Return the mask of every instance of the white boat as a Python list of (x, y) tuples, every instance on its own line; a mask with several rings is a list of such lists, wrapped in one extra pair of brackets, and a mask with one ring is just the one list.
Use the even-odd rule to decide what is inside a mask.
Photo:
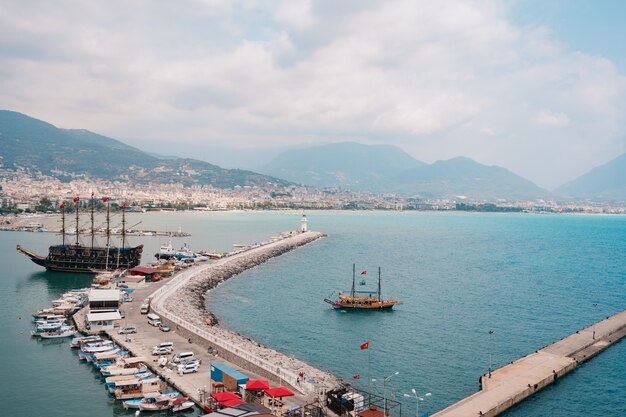
[(93, 343), (86, 344), (81, 347), (81, 351), (86, 354), (103, 352), (115, 349), (115, 346), (112, 341), (104, 340), (106, 341), (91, 344)]
[(175, 399), (180, 395), (178, 392), (164, 393), (162, 394), (158, 392), (154, 393), (150, 393), (146, 394), (143, 398), (131, 399), (123, 401), (123, 406), (127, 409), (139, 409), (146, 410), (146, 408), (141, 408), (141, 404), (146, 404), (154, 402), (161, 400), (165, 400), (168, 402)]
[(71, 330), (67, 330), (60, 332), (44, 332), (39, 334), (39, 335), (42, 339), (61, 338), (70, 337), (74, 336), (77, 332), (76, 330), (72, 328)]
[(72, 339), (70, 347), (74, 348), (78, 348), (86, 344), (99, 342), (103, 339), (99, 336), (87, 336), (85, 337), (79, 337)]
[[(37, 328), (31, 332), (31, 336), (40, 337), (44, 334), (50, 334), (63, 333), (68, 332), (74, 330), (74, 326), (64, 325), (60, 325), (60, 326), (48, 329), (43, 329), (39, 327), (35, 327)], [(74, 334), (76, 333), (75, 331)], [(67, 336), (62, 336), (65, 337)]]

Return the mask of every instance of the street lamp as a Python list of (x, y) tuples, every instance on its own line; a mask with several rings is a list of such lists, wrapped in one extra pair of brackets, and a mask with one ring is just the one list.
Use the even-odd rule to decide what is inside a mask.
[(595, 340), (595, 330), (596, 322), (595, 323), (596, 316), (595, 318), (596, 314), (595, 313), (598, 305), (597, 303), (593, 303), (594, 311), (593, 318), (594, 322), (592, 330), (592, 340)]
[(407, 393), (403, 394), (403, 395), (408, 398), (415, 398), (416, 400), (416, 417), (419, 417), (419, 401), (423, 401), (425, 400), (423, 397), (428, 397), (432, 395), (432, 393), (428, 392), (422, 397), (418, 396), (416, 391), (413, 387), (412, 391), (413, 395), (405, 394)]
[(399, 371), (398, 371), (393, 374), (383, 379), (383, 390), (384, 404), (383, 417), (387, 417), (387, 408), (386, 389), (386, 385), (387, 381), (391, 379), (394, 375), (395, 376), (399, 374)]
[(493, 330), (489, 330), (489, 363), (488, 378), (491, 378), (492, 372), (492, 336), (494, 332)]

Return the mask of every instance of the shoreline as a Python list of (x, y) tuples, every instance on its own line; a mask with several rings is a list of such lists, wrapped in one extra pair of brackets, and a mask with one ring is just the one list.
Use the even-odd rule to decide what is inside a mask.
[[(327, 372), (319, 370), (304, 362), (262, 345), (248, 337), (219, 326), (216, 316), (205, 306), (205, 296), (208, 291), (216, 287), (221, 283), (273, 258), (326, 236), (322, 233), (309, 231), (305, 233), (297, 232), (281, 240), (237, 254), (180, 275), (178, 282), (173, 282), (152, 294), (153, 311), (217, 347), (221, 351), (226, 350), (254, 368), (260, 368), (304, 394), (314, 394), (320, 386), (330, 389), (341, 383), (339, 379)], [(299, 383), (301, 372), (306, 377)], [(212, 325), (206, 324), (208, 319)]]

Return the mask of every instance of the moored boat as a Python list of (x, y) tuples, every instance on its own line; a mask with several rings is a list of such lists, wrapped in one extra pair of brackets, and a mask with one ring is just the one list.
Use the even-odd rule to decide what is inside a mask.
[(378, 291), (356, 291), (355, 282), (356, 269), (353, 263), (353, 270), (352, 287), (349, 294), (344, 294), (340, 292), (337, 300), (324, 299), (325, 302), (329, 304), (335, 309), (362, 310), (372, 310), (391, 309), (396, 305), (401, 304), (402, 302), (392, 299), (383, 300), (381, 296), (381, 269), (378, 270)]
[(115, 397), (120, 400), (138, 398), (142, 398), (147, 394), (152, 394), (157, 393), (163, 390), (167, 387), (158, 377), (139, 380), (136, 379), (125, 381), (116, 382), (116, 388), (114, 392)]
[(79, 222), (79, 197), (74, 198), (76, 218), (76, 236), (74, 244), (67, 242), (66, 235), (71, 233), (66, 232), (65, 221), (65, 203), (61, 203), (62, 226), (61, 230), (62, 244), (49, 246), (48, 255), (44, 257), (18, 245), (16, 249), (37, 264), (51, 271), (86, 273), (94, 273), (122, 268), (127, 269), (137, 266), (140, 262), (143, 246), (129, 247), (126, 244), (125, 214), (126, 206), (121, 204), (122, 218), (121, 247), (115, 247), (110, 244), (110, 211), (109, 198), (102, 199), (107, 205), (106, 246), (95, 246), (94, 214), (95, 200), (92, 195), (90, 200), (91, 214), (91, 245), (81, 245), (79, 238), (80, 233)]
[(44, 332), (39, 334), (39, 336), (43, 339), (61, 338), (70, 337), (74, 336), (77, 332), (72, 326), (72, 329), (64, 330), (65, 331), (49, 332)]

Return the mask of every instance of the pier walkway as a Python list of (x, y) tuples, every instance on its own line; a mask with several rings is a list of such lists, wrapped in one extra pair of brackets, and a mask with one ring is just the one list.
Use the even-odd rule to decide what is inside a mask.
[(491, 377), (485, 375), (481, 377), (482, 390), (477, 393), (458, 402), (439, 412), (435, 413), (432, 417), (460, 417), (479, 416), (492, 417), (497, 415), (547, 386), (618, 341), (626, 335), (626, 310), (606, 319), (555, 343), (550, 345), (492, 372)]
[[(311, 384), (297, 383), (297, 376), (279, 363), (273, 363), (257, 356), (250, 352), (243, 346), (239, 346), (212, 333), (212, 327), (199, 328), (181, 318), (173, 311), (168, 310), (165, 306), (165, 301), (186, 286), (191, 279), (219, 267), (250, 258), (278, 247), (291, 244), (293, 248), (315, 240), (324, 234), (308, 232), (303, 234), (298, 234), (226, 257), (214, 262), (193, 266), (170, 278), (166, 278), (161, 281), (149, 284), (133, 291), (134, 302), (123, 304), (120, 310), (124, 312), (125, 317), (120, 323), (120, 327), (133, 326), (137, 327), (137, 333), (129, 335), (120, 335), (117, 328), (107, 333), (111, 339), (134, 355), (149, 358), (147, 364), (150, 369), (161, 376), (166, 382), (201, 406), (211, 392), (210, 379), (210, 364), (214, 362), (224, 363), (248, 376), (252, 379), (269, 379), (275, 385), (286, 385), (297, 395), (283, 399), (285, 406), (302, 405), (317, 400), (315, 386)], [(202, 365), (197, 373), (181, 375), (170, 369), (157, 366), (157, 357), (151, 355), (152, 347), (165, 341), (174, 343), (174, 353), (193, 351), (196, 356), (202, 360)], [(162, 320), (170, 324), (171, 331), (166, 333), (149, 324), (145, 314), (140, 314), (140, 306), (147, 298), (151, 298), (151, 311), (161, 316)], [(88, 333), (84, 327), (84, 318), (85, 310), (81, 310), (74, 317), (77, 327), (83, 332)], [(222, 333), (228, 331), (221, 329)]]

